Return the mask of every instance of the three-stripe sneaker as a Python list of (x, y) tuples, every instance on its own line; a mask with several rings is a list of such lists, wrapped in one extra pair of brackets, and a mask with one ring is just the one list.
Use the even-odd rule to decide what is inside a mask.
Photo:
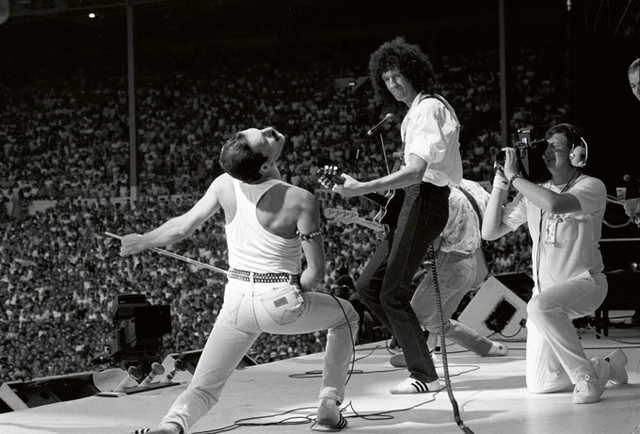
[(421, 393), (434, 392), (442, 389), (442, 385), (438, 379), (432, 382), (426, 383), (422, 381), (409, 377), (391, 389), (390, 392), (393, 394), (410, 394)]
[(316, 419), (316, 423), (310, 428), (314, 431), (331, 432), (337, 432), (347, 427), (348, 425), (347, 421), (341, 414), (339, 406), (335, 399), (325, 397), (320, 399), (320, 404), (317, 410)]

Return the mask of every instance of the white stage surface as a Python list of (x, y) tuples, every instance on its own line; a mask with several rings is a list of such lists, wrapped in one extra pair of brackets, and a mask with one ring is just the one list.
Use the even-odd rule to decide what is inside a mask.
[[(453, 393), (459, 409), (461, 423), (475, 434), (548, 434), (595, 433), (640, 434), (640, 328), (619, 329), (611, 328), (608, 339), (596, 339), (593, 331), (586, 331), (581, 335), (588, 356), (607, 355), (614, 347), (623, 347), (628, 357), (629, 385), (606, 387), (601, 403), (586, 405), (572, 405), (570, 392), (545, 395), (533, 395), (526, 392), (524, 376), (525, 366), (524, 342), (510, 342), (511, 352), (507, 357), (481, 358), (455, 345), (448, 345), (449, 368)], [(191, 432), (210, 433), (231, 431), (238, 434), (282, 434), (311, 432), (320, 382), (319, 373), (322, 368), (322, 353), (238, 369), (228, 383), (218, 404), (194, 426)], [(464, 432), (454, 419), (453, 408), (446, 389), (436, 393), (409, 395), (391, 395), (388, 389), (408, 376), (405, 370), (392, 367), (389, 362), (390, 355), (385, 342), (358, 346), (353, 374), (349, 381), (343, 411), (349, 422), (348, 433), (411, 433), (450, 434)], [(186, 387), (191, 375), (185, 371), (175, 378), (180, 384), (171, 387), (115, 397), (95, 396), (0, 414), (0, 434), (110, 434), (132, 432), (137, 429), (155, 426), (178, 394)], [(123, 370), (112, 370), (95, 375), (100, 390), (112, 390), (123, 376)], [(436, 363), (442, 378), (442, 364), (439, 356)], [(282, 422), (273, 426), (260, 424)]]

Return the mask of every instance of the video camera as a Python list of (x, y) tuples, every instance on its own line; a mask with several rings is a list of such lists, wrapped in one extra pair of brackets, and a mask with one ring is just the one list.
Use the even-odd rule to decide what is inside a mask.
[[(518, 142), (513, 146), (516, 152), (516, 156), (519, 162), (520, 170), (524, 177), (533, 182), (538, 182), (550, 179), (551, 175), (544, 163), (543, 156), (547, 146), (547, 141), (543, 139), (532, 141), (531, 134), (533, 127), (527, 126), (522, 128), (518, 129)], [(496, 157), (494, 168), (503, 168), (506, 160), (506, 155), (505, 151), (500, 151)]]

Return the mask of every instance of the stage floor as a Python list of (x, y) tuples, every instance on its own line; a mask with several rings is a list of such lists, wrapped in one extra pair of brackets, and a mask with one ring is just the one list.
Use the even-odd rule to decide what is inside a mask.
[[(498, 358), (481, 358), (455, 345), (447, 346), (451, 382), (462, 425), (468, 428), (467, 432), (493, 434), (601, 433), (640, 434), (640, 328), (611, 328), (607, 339), (596, 339), (594, 331), (583, 331), (582, 340), (588, 356), (607, 355), (613, 348), (622, 347), (628, 357), (629, 384), (606, 388), (601, 403), (586, 405), (572, 405), (570, 392), (545, 395), (531, 395), (525, 389), (525, 375), (524, 342), (509, 342), (510, 355)], [(229, 381), (218, 405), (195, 425), (191, 432), (211, 433), (232, 431), (238, 434), (260, 433), (287, 434), (310, 432), (317, 402), (316, 398), (319, 388), (322, 353), (239, 369)], [(390, 395), (389, 388), (406, 377), (406, 370), (392, 367), (389, 363), (390, 355), (385, 342), (358, 346), (353, 373), (349, 380), (343, 413), (349, 420), (348, 433), (422, 433), (439, 434), (464, 432), (455, 420), (452, 404), (446, 389), (436, 393), (412, 395)], [(155, 426), (175, 398), (185, 387), (191, 376), (187, 373), (182, 373), (177, 386), (117, 397), (96, 396), (23, 410), (0, 414), (0, 434), (110, 434), (132, 432), (137, 429)], [(436, 364), (442, 375), (442, 364), (439, 357)], [(110, 378), (114, 385), (120, 378)]]

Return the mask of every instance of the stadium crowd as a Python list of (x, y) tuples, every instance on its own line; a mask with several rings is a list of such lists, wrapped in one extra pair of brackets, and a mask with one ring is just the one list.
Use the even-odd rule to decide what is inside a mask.
[[(357, 209), (362, 216), (371, 217), (377, 208), (359, 199), (342, 199), (317, 185), (316, 169), (330, 163), (362, 179), (387, 171), (383, 155), (392, 153), (399, 143), (399, 126), (393, 122), (384, 129), (387, 150), (383, 154), (378, 137), (367, 137), (362, 133), (382, 116), (374, 105), (367, 85), (336, 87), (333, 78), (366, 76), (362, 68), (316, 64), (274, 66), (266, 62), (250, 66), (228, 63), (197, 74), (187, 70), (140, 77), (138, 88), (138, 169), (140, 194), (136, 203), (129, 202), (129, 154), (126, 95), (123, 77), (109, 76), (88, 80), (82, 72), (66, 77), (42, 77), (14, 89), (0, 84), (4, 93), (0, 115), (0, 190), (7, 213), (0, 207), (0, 337), (0, 381), (12, 381), (101, 369), (90, 361), (108, 355), (114, 303), (118, 294), (142, 293), (151, 304), (170, 304), (173, 331), (164, 337), (164, 354), (201, 349), (220, 308), (225, 277), (209, 270), (151, 253), (121, 259), (117, 241), (104, 233), (142, 232), (189, 208), (220, 170), (217, 159), (223, 140), (233, 131), (254, 125), (274, 125), (288, 137), (289, 144), (280, 169), (287, 180), (317, 193), (322, 207)], [(497, 52), (436, 56), (444, 95), (456, 110), (463, 126), (461, 139), (465, 178), (482, 181), (492, 178), (494, 156), (500, 148)], [(525, 125), (547, 126), (562, 119), (567, 110), (562, 101), (562, 82), (549, 71), (541, 68), (540, 53), (523, 50), (514, 70), (514, 112), (511, 122), (514, 130)], [(358, 276), (375, 244), (375, 235), (366, 229), (333, 221), (325, 221), (325, 238), (328, 262), (326, 288), (332, 290), (341, 275)], [(263, 335), (248, 354), (259, 363), (323, 351), (326, 335), (318, 333), (298, 336)], [(222, 223), (215, 218), (189, 240), (172, 247), (178, 254), (225, 269), (226, 265)], [(495, 243), (493, 274), (525, 271), (529, 268), (530, 244), (523, 230)], [(33, 214), (26, 213), (28, 203), (40, 200), (54, 201), (55, 205)], [(360, 337), (361, 343), (380, 336), (373, 331)]]

